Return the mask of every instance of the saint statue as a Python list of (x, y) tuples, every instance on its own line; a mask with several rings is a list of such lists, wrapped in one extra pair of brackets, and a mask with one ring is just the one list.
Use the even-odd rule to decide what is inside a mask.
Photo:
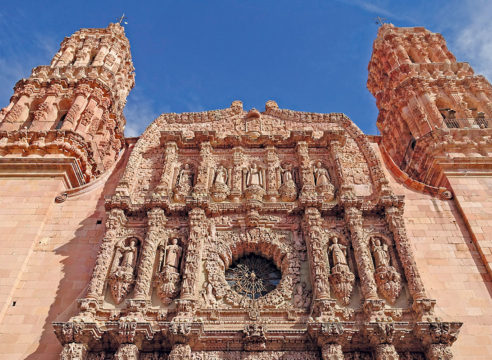
[(115, 264), (117, 268), (134, 268), (136, 262), (137, 254), (137, 247), (135, 239), (131, 239), (129, 246), (121, 245), (117, 246), (117, 253), (115, 256)]
[(216, 170), (215, 174), (214, 185), (226, 185), (228, 180), (228, 177), (227, 170), (224, 166), (220, 165), (219, 166)]
[(376, 269), (382, 266), (389, 266), (390, 264), (390, 260), (388, 252), (388, 247), (386, 243), (381, 244), (381, 240), (380, 239), (376, 237), (377, 238), (373, 238), (372, 246)]
[(329, 246), (329, 250), (332, 254), (333, 267), (339, 264), (347, 265), (346, 252), (346, 246), (343, 245), (338, 243), (338, 239), (339, 238), (335, 237), (332, 240), (332, 245)]
[(184, 201), (185, 197), (190, 194), (193, 186), (193, 174), (194, 176), (193, 170), (190, 164), (185, 164), (183, 168), (180, 171), (178, 175), (176, 180), (176, 184), (174, 194), (174, 199), (177, 201)]
[(318, 161), (315, 166), (314, 170), (313, 170), (315, 181), (315, 185), (318, 186), (327, 186), (331, 185), (330, 178), (329, 174), (327, 169), (323, 167), (321, 162), (319, 161)]
[(166, 253), (165, 263), (165, 267), (169, 267), (168, 266), (172, 268), (178, 272), (179, 264), (182, 252), (182, 248), (178, 245), (178, 238), (174, 238), (171, 240), (171, 244), (167, 245), (165, 249)]
[(263, 186), (263, 181), (261, 169), (259, 169), (256, 163), (253, 163), (247, 173), (246, 183), (247, 187), (254, 186), (264, 187)]

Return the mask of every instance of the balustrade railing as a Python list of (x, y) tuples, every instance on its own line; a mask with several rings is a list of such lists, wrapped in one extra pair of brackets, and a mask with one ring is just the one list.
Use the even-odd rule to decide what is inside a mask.
[(492, 119), (478, 117), (476, 118), (466, 118), (462, 119), (452, 118), (447, 118), (443, 120), (448, 128), (478, 128), (482, 129), (489, 128), (492, 123)]

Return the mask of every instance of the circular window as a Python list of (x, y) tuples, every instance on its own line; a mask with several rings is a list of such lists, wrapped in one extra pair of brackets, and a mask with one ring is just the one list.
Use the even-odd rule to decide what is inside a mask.
[(232, 264), (226, 272), (226, 280), (231, 288), (241, 295), (244, 295), (252, 299), (256, 299), (267, 294), (276, 288), (280, 281), (282, 276), (281, 273), (272, 261), (255, 254), (253, 254), (242, 257)]

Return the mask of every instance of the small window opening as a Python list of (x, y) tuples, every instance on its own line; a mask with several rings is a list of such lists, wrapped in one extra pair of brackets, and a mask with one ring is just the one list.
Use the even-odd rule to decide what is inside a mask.
[(17, 306), (16, 305), (16, 301), (13, 301), (12, 304), (13, 307)]
[(56, 128), (57, 130), (61, 129), (64, 123), (66, 116), (66, 114), (64, 114), (60, 119), (58, 123), (57, 124)]
[(100, 219), (99, 218), (96, 222), (97, 226), (98, 225), (102, 224), (102, 220)]

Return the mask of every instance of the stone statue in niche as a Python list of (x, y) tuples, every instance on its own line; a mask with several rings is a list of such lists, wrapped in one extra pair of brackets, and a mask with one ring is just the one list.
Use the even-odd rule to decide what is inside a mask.
[(291, 164), (287, 163), (282, 167), (280, 167), (281, 176), (280, 177), (281, 181), (281, 185), (279, 188), (279, 193), (283, 201), (294, 201), (297, 197), (297, 188), (295, 180), (295, 171)]
[(159, 259), (157, 271), (156, 282), (157, 294), (163, 303), (167, 305), (171, 303), (174, 298), (179, 294), (181, 277), (179, 269), (183, 250), (179, 243), (179, 238), (172, 238), (167, 245), (161, 244), (159, 247)]
[(331, 201), (334, 197), (334, 187), (330, 180), (329, 172), (323, 165), (320, 161), (317, 161), (314, 166), (313, 173), (317, 192), (324, 197), (326, 201)]
[(185, 164), (180, 170), (176, 179), (176, 182), (174, 190), (174, 200), (178, 202), (185, 202), (186, 197), (190, 195), (193, 187), (194, 174), (192, 166), (189, 164)]
[(139, 241), (135, 238), (131, 238), (126, 241), (120, 242), (116, 247), (110, 275), (108, 279), (111, 294), (116, 304), (120, 304), (125, 297), (129, 294), (133, 287), (135, 280), (135, 273), (137, 261), (139, 253)]
[(255, 162), (250, 167), (250, 168), (246, 170), (245, 177), (245, 183), (246, 187), (245, 194), (248, 199), (262, 200), (265, 193), (264, 173), (264, 169), (260, 168)]
[(216, 201), (220, 202), (226, 200), (230, 192), (229, 181), (229, 172), (227, 168), (220, 164), (215, 171), (211, 193), (212, 198)]
[(387, 301), (393, 304), (400, 295), (402, 288), (402, 284), (401, 277), (399, 273), (392, 264), (391, 254), (390, 249), (385, 240), (377, 236), (372, 236), (370, 242), (371, 251), (375, 267), (375, 279), (379, 291)]
[(347, 261), (348, 255), (348, 251), (347, 246), (340, 243), (338, 237), (334, 236), (330, 240), (328, 247), (330, 270), (329, 280), (334, 293), (338, 300), (342, 302), (345, 306), (349, 304), (355, 280), (355, 276), (351, 271)]
[(307, 289), (306, 288), (306, 284), (303, 282), (301, 282), (296, 285), (294, 297), (293, 298), (295, 307), (304, 309), (309, 307), (311, 303), (311, 291)]

